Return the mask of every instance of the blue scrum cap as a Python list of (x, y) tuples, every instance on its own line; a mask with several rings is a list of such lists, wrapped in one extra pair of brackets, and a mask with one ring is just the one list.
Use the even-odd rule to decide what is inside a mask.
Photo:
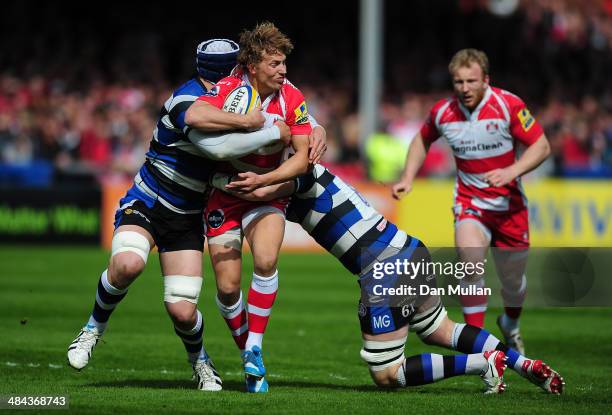
[(197, 47), (196, 64), (198, 75), (207, 80), (215, 83), (225, 76), (228, 76), (236, 64), (239, 50), (239, 45), (234, 41), (226, 39), (212, 39), (201, 42)]

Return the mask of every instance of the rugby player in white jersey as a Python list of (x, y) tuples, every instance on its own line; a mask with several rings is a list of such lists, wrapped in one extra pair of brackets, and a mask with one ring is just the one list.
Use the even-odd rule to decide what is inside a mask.
[[(287, 210), (287, 219), (298, 223), (323, 247), (336, 257), (348, 271), (358, 276), (362, 293), (359, 303), (358, 311), (363, 341), (361, 356), (368, 364), (372, 378), (378, 386), (388, 388), (421, 385), (460, 375), (480, 375), (485, 383), (485, 393), (502, 393), (506, 387), (503, 376), (506, 365), (548, 393), (559, 394), (563, 392), (564, 380), (559, 374), (539, 359), (531, 359), (508, 347), (482, 328), (450, 321), (438, 295), (378, 295), (375, 286), (381, 284), (386, 288), (396, 288), (406, 283), (413, 286), (425, 285), (432, 287), (435, 283), (435, 277), (422, 272), (413, 280), (405, 278), (396, 272), (392, 272), (380, 279), (375, 274), (376, 264), (390, 264), (403, 259), (416, 263), (430, 261), (429, 251), (420, 241), (399, 229), (368, 204), (364, 197), (354, 189), (321, 165), (315, 165), (311, 172), (290, 182), (261, 188), (247, 194), (241, 193), (236, 195), (252, 201), (264, 201), (282, 197), (291, 197)], [(408, 331), (415, 332), (425, 343), (459, 351), (464, 355), (442, 355), (430, 353), (407, 357), (403, 354)], [(230, 176), (218, 173), (213, 176), (213, 184), (219, 189), (230, 192), (233, 187)]]
[[(392, 195), (398, 199), (410, 192), (417, 173), (424, 161), (430, 144), (443, 135), (454, 152), (457, 169), (453, 211), (455, 219), (455, 244), (462, 262), (479, 263), (486, 258), (488, 247), (492, 246), (498, 276), (502, 284), (501, 292), (505, 309), (497, 321), (508, 345), (524, 353), (523, 343), (519, 330), (519, 318), (526, 293), (526, 281), (525, 272), (529, 239), (527, 201), (521, 186), (521, 176), (534, 169), (546, 159), (550, 152), (550, 147), (542, 128), (529, 112), (521, 99), (512, 93), (490, 86), (488, 57), (483, 52), (473, 49), (465, 49), (456, 53), (449, 64), (455, 94), (454, 98), (441, 100), (434, 105), (425, 124), (412, 141), (400, 181), (393, 186)], [(483, 327), (488, 298), (483, 295), (460, 295), (466, 323)], [(484, 275), (474, 273), (460, 282), (464, 286), (484, 287)], [(520, 143), (527, 148), (517, 160), (517, 147)]]

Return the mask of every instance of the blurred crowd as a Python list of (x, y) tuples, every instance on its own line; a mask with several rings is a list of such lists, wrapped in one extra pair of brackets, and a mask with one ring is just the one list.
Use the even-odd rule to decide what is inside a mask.
[(87, 91), (67, 91), (61, 81), (50, 81), (41, 77), (35, 77), (26, 81), (4, 74), (0, 79), (0, 152), (3, 163), (17, 167), (44, 162), (50, 163), (57, 176), (67, 179), (95, 177), (102, 180), (121, 180), (132, 177), (143, 162), (161, 104), (168, 97), (168, 90), (155, 88), (149, 85), (94, 84)]
[[(485, 50), (490, 55), (492, 84), (515, 92), (526, 101), (531, 111), (542, 124), (553, 148), (553, 157), (538, 170), (538, 175), (551, 176), (612, 177), (612, 0), (462, 0), (457, 2), (435, 1), (451, 6), (448, 35), (424, 32), (426, 25), (413, 29), (395, 25), (399, 11), (387, 10), (385, 85), (380, 112), (380, 128), (376, 134), (361, 143), (356, 101), (355, 44), (349, 42), (348, 30), (338, 30), (340, 43), (345, 42), (348, 56), (340, 56), (338, 64), (321, 71), (306, 70), (308, 58), (320, 68), (332, 50), (342, 52), (333, 46), (311, 50), (300, 44), (307, 52), (296, 53), (290, 62), (290, 77), (304, 92), (311, 112), (327, 129), (329, 145), (324, 161), (354, 179), (394, 180), (402, 166), (410, 141), (437, 100), (450, 94), (450, 80), (446, 67), (449, 57), (459, 48), (471, 46)], [(66, 60), (43, 66), (54, 70), (41, 70), (42, 65), (18, 65), (26, 57), (17, 54), (0, 56), (0, 182), (14, 181), (21, 171), (39, 166), (49, 175), (49, 181), (93, 177), (99, 180), (124, 180), (133, 176), (143, 161), (161, 105), (186, 72), (165, 77), (160, 50), (165, 47), (158, 37), (139, 34), (135, 39), (150, 61), (142, 62), (130, 46), (118, 50), (106, 72), (83, 70), (88, 59), (101, 59), (95, 52), (87, 53), (72, 66)], [(441, 139), (432, 146), (421, 174), (427, 176), (446, 177), (454, 174), (454, 163), (449, 149)], [(146, 76), (125, 76), (136, 63), (149, 69)], [(190, 44), (180, 61), (183, 68), (193, 65)], [(424, 42), (406, 42), (406, 38), (414, 39), (418, 35), (409, 30), (421, 31)], [(417, 15), (427, 2), (415, 2), (412, 11)], [(58, 49), (57, 56), (71, 56), (71, 49)], [(43, 55), (45, 63), (54, 63), (52, 56)], [(334, 67), (344, 73), (342, 77), (333, 72)], [(399, 5), (388, 1), (388, 10)], [(7, 48), (6, 41), (0, 41), (3, 50)], [(93, 37), (87, 45), (97, 44)], [(444, 24), (444, 15), (437, 19)]]

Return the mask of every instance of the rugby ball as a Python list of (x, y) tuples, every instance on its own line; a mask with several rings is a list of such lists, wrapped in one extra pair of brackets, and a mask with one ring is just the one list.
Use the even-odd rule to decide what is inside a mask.
[(251, 85), (244, 85), (236, 88), (229, 93), (224, 102), (222, 109), (227, 112), (241, 114), (246, 114), (254, 108), (260, 105), (261, 101), (258, 93)]

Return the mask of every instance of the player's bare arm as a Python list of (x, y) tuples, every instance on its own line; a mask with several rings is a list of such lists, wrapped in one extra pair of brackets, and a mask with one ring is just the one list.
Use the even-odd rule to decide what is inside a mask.
[(255, 202), (264, 202), (271, 201), (276, 199), (291, 196), (295, 191), (295, 181), (289, 181), (282, 183), (259, 188), (249, 193), (238, 193), (229, 191), (226, 189), (221, 189), (244, 200)]
[(265, 122), (265, 118), (260, 108), (256, 108), (244, 115), (226, 112), (207, 102), (200, 100), (193, 103), (186, 112), (185, 117), (185, 121), (190, 127), (205, 131), (214, 131), (238, 129), (251, 130), (256, 130), (262, 128)]
[(311, 133), (309, 136), (309, 145), (310, 149), (309, 158), (309, 163), (314, 164), (318, 163), (327, 150), (326, 139), (326, 130), (320, 125), (318, 125), (313, 128)]
[(543, 133), (534, 143), (530, 145), (515, 163), (503, 169), (495, 169), (485, 173), (484, 179), (493, 186), (498, 187), (505, 186), (513, 180), (531, 171), (540, 165), (549, 155), (551, 150), (550, 145), (545, 135)]
[(412, 189), (412, 184), (419, 170), (423, 164), (430, 146), (430, 144), (425, 142), (425, 141), (419, 132), (412, 141), (407, 155), (404, 169), (400, 179), (392, 188), (392, 195), (396, 200), (400, 200), (405, 195), (409, 193)]
[(291, 145), (291, 140), (292, 136), (290, 128), (284, 121), (280, 120), (279, 120), (274, 123), (274, 125), (278, 127), (280, 132), (280, 140), (287, 146)]
[(308, 168), (308, 152), (309, 144), (307, 135), (294, 135), (292, 138), (292, 145), (296, 153), (276, 169), (263, 175), (259, 175), (252, 172), (240, 173), (238, 179), (227, 185), (226, 189), (236, 192), (243, 193), (248, 193), (258, 188), (280, 183), (287, 181), (307, 172)]

